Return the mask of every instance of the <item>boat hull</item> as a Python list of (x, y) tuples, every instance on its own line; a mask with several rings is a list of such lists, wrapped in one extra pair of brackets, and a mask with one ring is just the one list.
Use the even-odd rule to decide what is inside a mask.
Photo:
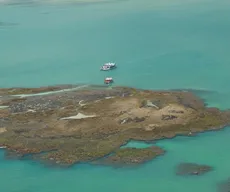
[(107, 84), (108, 85), (113, 83), (115, 81), (111, 80), (107, 81), (105, 79), (104, 84)]
[(104, 71), (108, 71), (112, 69), (104, 69), (102, 68), (99, 70)]
[(115, 66), (103, 67), (100, 68), (101, 71), (107, 71), (112, 70), (116, 68), (117, 68), (116, 64)]

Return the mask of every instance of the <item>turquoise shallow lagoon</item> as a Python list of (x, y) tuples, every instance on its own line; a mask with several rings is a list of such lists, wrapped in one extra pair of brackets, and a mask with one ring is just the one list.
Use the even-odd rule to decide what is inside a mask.
[[(229, 83), (230, 75), (230, 2), (226, 0), (164, 0), (160, 1), (154, 0), (129, 0), (125, 1), (110, 1), (102, 3), (60, 4), (44, 4), (0, 5), (0, 87), (23, 86), (38, 86), (69, 83), (92, 84), (102, 84), (105, 76), (113, 76), (116, 85), (123, 85), (151, 89), (195, 89), (197, 94), (204, 98), (208, 105), (225, 109), (230, 108), (230, 88)], [(194, 137), (178, 137), (172, 140), (164, 140), (156, 143), (168, 151), (165, 155), (135, 169), (116, 169), (107, 167), (84, 165), (79, 165), (67, 170), (48, 168), (32, 161), (6, 161), (3, 156), (4, 150), (0, 151), (0, 190), (6, 192), (77, 192), (103, 192), (107, 191), (116, 192), (138, 192), (142, 191), (179, 192), (215, 192), (217, 183), (230, 178), (230, 172), (229, 159), (230, 127), (221, 131), (204, 133)], [(214, 167), (214, 171), (200, 177), (179, 177), (174, 174), (175, 166), (181, 162), (191, 162), (207, 164)], [(118, 70), (102, 73), (99, 69), (103, 62), (113, 61), (118, 64)], [(128, 146), (147, 147), (148, 145), (137, 142), (131, 142)]]

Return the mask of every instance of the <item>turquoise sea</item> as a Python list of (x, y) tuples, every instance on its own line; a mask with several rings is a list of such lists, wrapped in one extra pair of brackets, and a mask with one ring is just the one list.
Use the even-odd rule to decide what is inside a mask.
[[(115, 84), (150, 89), (194, 89), (198, 95), (205, 99), (208, 105), (226, 109), (230, 108), (230, 0), (224, 0), (108, 0), (92, 3), (81, 1), (81, 3), (32, 3), (28, 0), (18, 0), (16, 4), (2, 4), (3, 0), (0, 0), (0, 87), (25, 86), (29, 87), (69, 83), (92, 84), (102, 84), (105, 76), (113, 76)], [(165, 155), (135, 169), (116, 169), (108, 167), (84, 165), (77, 165), (70, 169), (60, 169), (48, 168), (34, 161), (18, 161), (14, 160), (6, 161), (3, 155), (5, 151), (0, 150), (0, 192), (138, 192), (142, 191), (175, 192), (215, 192), (218, 183), (230, 178), (229, 150), (230, 142), (230, 127), (221, 131), (204, 133), (194, 137), (178, 137), (172, 140), (164, 140), (156, 143), (168, 151)], [(180, 177), (175, 175), (174, 170), (176, 165), (181, 162), (190, 162), (210, 165), (214, 167), (214, 171), (200, 177)], [(118, 64), (118, 69), (110, 72), (102, 72), (98, 69), (103, 63), (113, 61)], [(148, 147), (146, 143), (132, 142), (127, 145), (139, 147)]]

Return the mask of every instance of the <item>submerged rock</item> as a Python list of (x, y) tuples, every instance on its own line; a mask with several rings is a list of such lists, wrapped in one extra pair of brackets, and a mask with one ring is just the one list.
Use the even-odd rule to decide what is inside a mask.
[(156, 157), (165, 153), (165, 151), (158, 147), (154, 146), (153, 147), (145, 148), (123, 148), (118, 150), (113, 154), (100, 160), (93, 162), (93, 164), (112, 165), (110, 166), (120, 167), (137, 165), (151, 160)]
[(169, 120), (176, 119), (178, 117), (174, 115), (162, 115), (162, 120)]
[(228, 179), (227, 180), (222, 182), (217, 185), (217, 192), (230, 192), (230, 178)]
[(6, 150), (4, 154), (5, 155), (5, 159), (10, 160), (18, 160), (22, 159), (23, 155), (14, 151), (8, 150)]
[(207, 165), (201, 165), (194, 163), (182, 163), (177, 166), (176, 174), (179, 175), (202, 175), (212, 170), (212, 167)]

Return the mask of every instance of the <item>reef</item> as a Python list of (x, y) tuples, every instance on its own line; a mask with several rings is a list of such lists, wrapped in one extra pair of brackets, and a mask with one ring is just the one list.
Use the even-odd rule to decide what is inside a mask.
[[(124, 149), (120, 147), (126, 144), (131, 140), (150, 142), (156, 141), (160, 139), (172, 138), (178, 135), (192, 135), (201, 132), (221, 129), (230, 123), (230, 111), (222, 111), (216, 108), (208, 108), (200, 98), (189, 92), (179, 91), (161, 91), (141, 90), (125, 87), (117, 87), (109, 88), (102, 86), (96, 86), (86, 87), (79, 89), (75, 86), (69, 85), (56, 86), (37, 88), (18, 88), (0, 89), (0, 106), (4, 106), (0, 111), (0, 146), (5, 147), (11, 156), (23, 157), (28, 155), (32, 158), (48, 163), (69, 166), (77, 163), (90, 162), (109, 164), (129, 165), (138, 164), (148, 161), (164, 153), (164, 150), (156, 147), (143, 149), (129, 148)], [(48, 94), (37, 94), (45, 91)]]
[(131, 166), (135, 166), (146, 162), (151, 160), (156, 157), (164, 154), (165, 151), (158, 147), (154, 146), (153, 147), (143, 148), (132, 148), (126, 147), (128, 148), (122, 148), (117, 150), (112, 154), (102, 159), (92, 162), (93, 164), (110, 165), (108, 166), (118, 167)]
[(210, 171), (212, 171), (213, 168), (210, 166), (206, 165), (202, 165), (194, 163), (182, 163), (177, 166), (176, 174), (179, 175), (183, 176), (190, 175), (202, 175)]
[(230, 178), (228, 178), (228, 179), (222, 182), (217, 185), (217, 192), (229, 192), (230, 190)]

